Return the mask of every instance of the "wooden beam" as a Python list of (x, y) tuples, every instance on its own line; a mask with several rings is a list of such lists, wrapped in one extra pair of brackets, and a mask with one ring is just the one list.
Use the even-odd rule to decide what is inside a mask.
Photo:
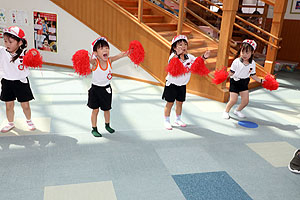
[(179, 18), (178, 22), (177, 31), (177, 35), (180, 35), (182, 31), (182, 28), (184, 20), (184, 15), (185, 17), (184, 12), (184, 4), (185, 0), (180, 0), (179, 5), (179, 14), (178, 18)]
[(216, 69), (222, 69), (223, 67), (228, 65), (228, 61), (230, 45), (230, 41), (232, 36), (233, 27), (236, 15), (236, 13), (238, 6), (239, 0), (224, 0), (223, 3), (223, 12), (221, 25), (219, 42), (218, 47), (218, 53), (216, 65)]
[(138, 20), (141, 24), (142, 21), (143, 15), (143, 0), (139, 0), (138, 3)]
[[(280, 37), (284, 19), (284, 17), (286, 10), (288, 0), (276, 0), (274, 7), (273, 14), (273, 18), (272, 22), (271, 31), (270, 33), (275, 36)], [(273, 73), (274, 71), (274, 65), (277, 57), (278, 49), (274, 48), (270, 45), (268, 45), (268, 47), (264, 69), (269, 73)], [(274, 38), (270, 38), (269, 42), (274, 44), (278, 46), (278, 41), (273, 39)]]

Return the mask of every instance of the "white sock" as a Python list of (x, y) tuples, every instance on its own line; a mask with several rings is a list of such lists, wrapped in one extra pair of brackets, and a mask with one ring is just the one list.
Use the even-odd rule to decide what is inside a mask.
[(165, 120), (166, 122), (170, 122), (170, 117), (169, 116), (165, 116)]
[(181, 115), (177, 115), (176, 118), (177, 122), (179, 120), (181, 120)]

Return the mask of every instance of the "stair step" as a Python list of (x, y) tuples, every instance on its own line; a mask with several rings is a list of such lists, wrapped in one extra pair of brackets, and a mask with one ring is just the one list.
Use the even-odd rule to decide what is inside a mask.
[[(138, 15), (138, 8), (136, 7), (124, 7), (124, 9), (125, 9), (130, 12), (130, 13), (134, 15)], [(143, 8), (143, 14), (148, 15), (152, 14), (151, 13), (151, 9), (149, 8)]]
[[(143, 22), (146, 23), (160, 23), (164, 22), (164, 16), (160, 15), (143, 15)], [(138, 16), (136, 15), (135, 15), (136, 17)]]
[(189, 50), (187, 51), (191, 54), (197, 57), (201, 56), (208, 50), (210, 50), (210, 58), (218, 57), (217, 56), (217, 52), (218, 48), (213, 47), (209, 47), (209, 46), (207, 47), (197, 48)]
[(188, 49), (190, 50), (201, 47), (208, 45), (206, 43), (206, 39), (202, 38), (193, 38), (189, 39)]
[(177, 30), (177, 24), (175, 23), (145, 23), (145, 24), (153, 29), (158, 32), (165, 31), (173, 31)]
[(138, 7), (138, 2), (136, 1), (120, 0), (115, 0), (116, 3), (123, 7)]
[[(169, 41), (170, 41), (177, 35), (177, 31), (162, 31), (158, 32), (158, 33)], [(191, 36), (191, 31), (182, 31), (182, 34), (187, 36), (189, 39)]]

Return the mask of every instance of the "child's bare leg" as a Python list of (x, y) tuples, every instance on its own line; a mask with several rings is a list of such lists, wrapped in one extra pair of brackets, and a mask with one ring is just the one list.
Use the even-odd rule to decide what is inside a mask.
[(8, 122), (13, 122), (14, 120), (14, 101), (8, 101), (10, 102), (6, 102), (6, 114)]
[(175, 102), (167, 102), (165, 107), (164, 110), (164, 116), (166, 117), (170, 117), (171, 110), (174, 103)]
[(238, 96), (238, 94), (233, 92), (230, 92), (230, 97), (229, 101), (226, 106), (225, 111), (226, 112), (228, 113), (236, 102), (237, 102)]
[(176, 116), (180, 116), (182, 112), (182, 108), (183, 102), (179, 101), (176, 101), (176, 109), (175, 107)]
[(170, 115), (172, 107), (174, 103), (175, 102), (167, 102), (165, 107), (164, 110), (165, 124), (165, 128), (169, 130), (172, 130), (172, 127), (170, 123)]
[(99, 111), (99, 109), (93, 109), (91, 116), (91, 119), (92, 127), (97, 127), (97, 118)]
[(31, 120), (31, 111), (29, 102), (21, 102), (21, 106), (23, 110), (23, 114), (24, 113), (27, 120)]
[(110, 124), (110, 110), (106, 111), (104, 111), (105, 125), (105, 129), (110, 133), (114, 133), (115, 131), (115, 130), (111, 128), (109, 122)]
[(245, 91), (240, 92), (241, 99), (241, 103), (240, 104), (236, 110), (239, 111), (240, 111), (248, 105), (249, 101), (249, 91), (247, 90)]
[(91, 133), (96, 137), (102, 137), (102, 135), (98, 132), (97, 127), (97, 118), (99, 111), (99, 109), (94, 109), (92, 110), (91, 119), (92, 127), (92, 131)]

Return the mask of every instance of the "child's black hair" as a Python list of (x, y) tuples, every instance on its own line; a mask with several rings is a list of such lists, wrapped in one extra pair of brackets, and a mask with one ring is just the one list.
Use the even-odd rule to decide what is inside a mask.
[(176, 53), (175, 49), (177, 44), (178, 43), (182, 41), (186, 43), (188, 45), (187, 41), (185, 39), (181, 39), (177, 41), (171, 45), (170, 54), (171, 55), (173, 53), (177, 54)]
[(109, 45), (107, 41), (103, 40), (98, 40), (94, 46), (93, 47), (93, 51), (97, 51), (97, 49), (103, 47), (101, 48), (105, 47), (108, 47), (109, 49)]
[(252, 63), (253, 58), (254, 54), (254, 50), (252, 46), (250, 44), (246, 43), (242, 43), (240, 48), (235, 56), (234, 60), (235, 59), (238, 58), (240, 55), (241, 51), (244, 51), (245, 49), (246, 52), (251, 51), (252, 53), (250, 58), (249, 59), (249, 63)]
[(17, 55), (13, 56), (11, 61), (9, 62), (14, 62), (15, 60), (19, 58), (24, 49), (27, 47), (27, 43), (26, 39), (22, 39), (16, 36), (9, 33), (4, 33), (4, 36), (6, 36), (11, 38), (17, 41), (18, 42), (22, 41), (23, 44), (17, 49), (16, 54)]

